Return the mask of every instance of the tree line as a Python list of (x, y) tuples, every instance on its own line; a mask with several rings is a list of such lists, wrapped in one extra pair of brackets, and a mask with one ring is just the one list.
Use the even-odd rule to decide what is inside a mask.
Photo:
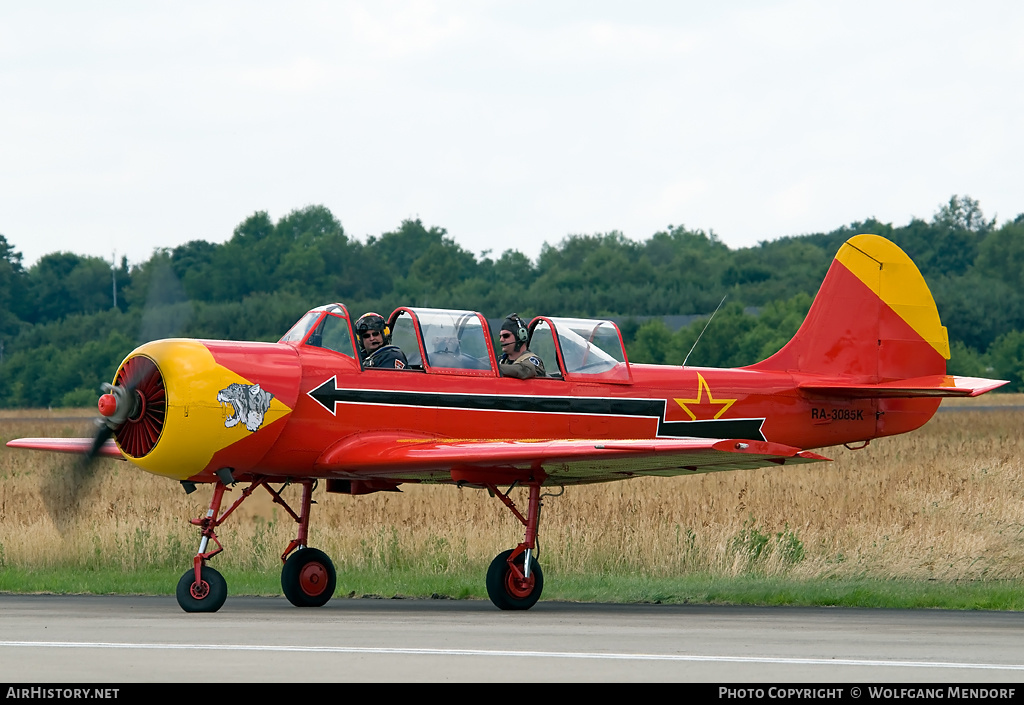
[[(157, 251), (138, 265), (63, 252), (50, 253), (28, 268), (6, 238), (0, 234), (0, 407), (80, 406), (95, 403), (99, 383), (109, 380), (120, 361), (139, 343), (168, 336), (276, 341), (308, 308), (330, 302), (344, 302), (355, 315), (371, 309), (385, 315), (400, 305), (471, 309), (497, 319), (514, 310), (526, 317), (538, 314), (616, 319), (621, 325), (630, 361), (681, 364), (727, 366), (751, 364), (775, 352), (796, 332), (837, 249), (848, 237), (863, 232), (881, 234), (902, 247), (919, 266), (934, 295), (952, 346), (951, 373), (1011, 379), (1010, 390), (1024, 391), (1024, 213), (998, 227), (971, 197), (954, 196), (928, 220), (914, 219), (903, 227), (868, 219), (825, 233), (788, 237), (733, 251), (712, 232), (671, 225), (639, 243), (616, 232), (568, 236), (556, 245), (546, 244), (535, 261), (515, 250), (475, 255), (457, 244), (443, 228), (408, 219), (395, 230), (361, 240), (347, 235), (338, 219), (323, 205), (298, 209), (274, 222), (265, 211), (252, 214), (237, 226), (229, 240), (221, 244), (197, 240)], [(676, 331), (663, 316), (698, 316)], [(724, 297), (725, 301), (691, 354), (691, 347)]]

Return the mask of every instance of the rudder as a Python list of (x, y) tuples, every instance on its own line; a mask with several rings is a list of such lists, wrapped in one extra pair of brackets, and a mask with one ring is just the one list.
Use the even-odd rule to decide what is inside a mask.
[(946, 360), (950, 357), (947, 330), (941, 323), (932, 294), (915, 264), (897, 245), (878, 235), (863, 234), (852, 237), (840, 248), (802, 325), (791, 341), (773, 356), (755, 365), (751, 369), (778, 370), (844, 377), (861, 384), (876, 384), (887, 381), (946, 374)]

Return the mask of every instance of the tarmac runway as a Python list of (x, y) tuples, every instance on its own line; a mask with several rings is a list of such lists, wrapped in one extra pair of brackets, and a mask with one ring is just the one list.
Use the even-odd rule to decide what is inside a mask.
[(173, 597), (0, 595), (0, 683), (26, 683), (269, 682), (421, 682), (470, 681), (504, 683), (678, 681), (713, 683), (1011, 683), (1024, 681), (1024, 614), (1015, 613), (688, 605), (617, 605), (541, 602), (528, 612), (501, 612), (486, 601), (336, 599), (321, 608), (297, 609), (282, 598), (231, 597), (217, 614), (183, 614)]

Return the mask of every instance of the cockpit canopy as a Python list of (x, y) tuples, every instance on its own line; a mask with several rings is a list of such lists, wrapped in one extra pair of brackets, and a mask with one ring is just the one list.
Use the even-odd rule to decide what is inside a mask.
[(337, 304), (329, 304), (309, 310), (278, 342), (282, 343), (305, 343), (311, 346), (329, 349), (350, 357), (356, 357), (348, 314), (344, 306)]
[(632, 380), (620, 332), (612, 321), (570, 318), (538, 317), (531, 322), (530, 349), (546, 360), (558, 360), (560, 372), (568, 379), (585, 379), (591, 381), (601, 381), (627, 383)]
[[(498, 350), (486, 319), (481, 314), (471, 311), (400, 306), (388, 319), (393, 344), (402, 349), (408, 360), (407, 370), (443, 374), (491, 377), (498, 376)], [(619, 330), (612, 321), (540, 316), (530, 322), (529, 349), (545, 361), (549, 378), (630, 384), (632, 378)], [(349, 314), (342, 304), (329, 304), (308, 311), (278, 342), (324, 348), (358, 360)]]
[(436, 371), (491, 375), (496, 369), (496, 360), (486, 320), (478, 313), (470, 311), (403, 307), (396, 310), (389, 319), (393, 334), (392, 342), (405, 351), (411, 367), (419, 366)]

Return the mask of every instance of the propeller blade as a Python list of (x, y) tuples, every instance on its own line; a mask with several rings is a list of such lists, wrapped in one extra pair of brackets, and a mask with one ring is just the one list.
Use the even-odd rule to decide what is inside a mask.
[[(152, 436), (154, 424), (162, 425), (164, 410), (164, 390), (159, 371), (151, 361), (142, 355), (127, 359), (115, 377), (114, 384), (103, 384), (98, 406), (97, 429), (90, 445), (75, 461), (54, 469), (42, 485), (41, 490), (46, 507), (57, 528), (63, 534), (75, 524), (77, 512), (96, 473), (96, 462), (105, 444), (129, 423), (127, 438), (119, 438), (119, 445), (136, 454), (148, 452), (155, 440)], [(150, 264), (148, 292), (142, 318), (141, 342), (179, 335), (193, 314), (193, 306), (168, 261), (155, 259)]]
[(145, 366), (133, 365), (129, 371), (129, 376), (125, 383), (117, 385), (103, 384), (104, 393), (97, 404), (101, 416), (95, 420), (97, 429), (89, 448), (67, 467), (55, 469), (44, 482), (41, 488), (42, 498), (51, 518), (61, 534), (65, 534), (74, 525), (82, 496), (86, 493), (94, 478), (96, 467), (95, 462), (101, 449), (136, 408), (136, 387), (144, 380), (147, 370)]
[(114, 429), (109, 428), (105, 423), (101, 425), (100, 424), (91, 446), (84, 456), (84, 461), (89, 464), (94, 460), (102, 447), (114, 434)]
[(81, 502), (94, 478), (96, 470), (95, 460), (100, 446), (113, 433), (104, 426), (98, 432), (89, 451), (75, 458), (72, 462), (53, 468), (41, 487), (42, 499), (49, 515), (60, 533), (65, 534), (75, 525)]

